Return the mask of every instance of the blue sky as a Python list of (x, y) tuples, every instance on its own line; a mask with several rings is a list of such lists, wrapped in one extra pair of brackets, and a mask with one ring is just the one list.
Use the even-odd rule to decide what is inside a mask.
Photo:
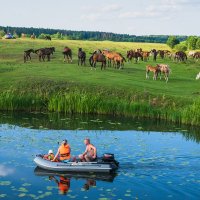
[(200, 14), (200, 0), (14, 0), (16, 1), (8, 0), (0, 0), (1, 9), (0, 16), (0, 26), (7, 26), (32, 27), (53, 28), (72, 30), (106, 31), (107, 32), (122, 33), (140, 35), (152, 35), (150, 34), (162, 35), (166, 34), (171, 35), (200, 35), (200, 28), (199, 24)]

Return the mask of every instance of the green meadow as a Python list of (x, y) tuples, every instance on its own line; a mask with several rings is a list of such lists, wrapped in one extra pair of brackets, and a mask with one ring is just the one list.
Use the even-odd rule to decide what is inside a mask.
[[(77, 113), (108, 114), (124, 116), (153, 118), (158, 119), (163, 119), (180, 123), (196, 125), (200, 124), (200, 80), (195, 80), (196, 75), (200, 70), (200, 62), (196, 62), (190, 59), (185, 63), (176, 63), (167, 58), (162, 60), (158, 57), (157, 62), (153, 62), (152, 57), (147, 62), (139, 61), (138, 65), (133, 62), (125, 63), (124, 69), (120, 70), (108, 67), (101, 71), (100, 64), (97, 64), (97, 70), (91, 70), (88, 60), (91, 52), (97, 49), (107, 49), (119, 52), (126, 56), (126, 51), (131, 49), (142, 48), (143, 50), (160, 49), (170, 49), (166, 44), (112, 42), (108, 41), (99, 42), (93, 41), (63, 40), (55, 40), (51, 41), (23, 39), (7, 40), (0, 40), (0, 41), (0, 110), (23, 111), (35, 111)], [(163, 78), (154, 81), (150, 73), (150, 80), (146, 80), (145, 73), (146, 64), (156, 65), (156, 63), (163, 63), (168, 64), (172, 70), (167, 84)], [(23, 51), (31, 48), (35, 49), (52, 46), (56, 47), (56, 51), (52, 57), (50, 62), (39, 62), (37, 55), (32, 54), (32, 62), (23, 63)], [(87, 54), (87, 62), (86, 66), (77, 66), (77, 53), (80, 46)], [(68, 64), (63, 62), (63, 58), (62, 51), (65, 46), (71, 47), (73, 54), (73, 62)]]

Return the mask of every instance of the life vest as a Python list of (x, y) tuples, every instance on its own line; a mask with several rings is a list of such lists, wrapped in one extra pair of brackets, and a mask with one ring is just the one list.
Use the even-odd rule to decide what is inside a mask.
[(60, 182), (58, 184), (59, 189), (61, 192), (62, 193), (67, 193), (70, 187), (70, 180), (66, 178), (62, 177), (60, 177)]
[(67, 143), (66, 145), (61, 145), (59, 149), (60, 158), (61, 162), (62, 160), (66, 160), (70, 159), (71, 155), (70, 154), (70, 147)]

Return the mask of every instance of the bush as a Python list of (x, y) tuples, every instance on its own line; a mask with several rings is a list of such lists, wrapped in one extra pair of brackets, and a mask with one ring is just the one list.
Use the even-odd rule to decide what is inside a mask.
[(174, 45), (176, 46), (174, 47), (176, 51), (183, 51), (183, 52), (187, 51), (187, 46), (186, 45), (181, 43), (181, 44)]
[(176, 47), (174, 46), (180, 43), (180, 41), (174, 36), (170, 36), (168, 39), (166, 44), (170, 47), (172, 48)]

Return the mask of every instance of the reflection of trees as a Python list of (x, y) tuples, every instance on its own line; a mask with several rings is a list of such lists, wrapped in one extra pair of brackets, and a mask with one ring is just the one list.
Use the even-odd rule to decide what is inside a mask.
[(188, 140), (192, 140), (196, 142), (200, 142), (200, 131), (199, 127), (180, 125), (176, 125), (176, 124), (164, 121), (158, 121), (146, 119), (140, 120), (138, 119), (114, 117), (113, 116), (93, 115), (67, 115), (55, 113), (48, 113), (50, 114), (42, 113), (29, 113), (31, 114), (23, 113), (16, 112), (14, 113), (0, 113), (0, 123), (8, 123), (12, 125), (17, 125), (23, 127), (30, 127), (36, 129), (42, 129), (44, 128), (60, 130), (79, 130), (77, 129), (84, 130), (100, 130), (137, 130), (144, 131), (175, 132), (179, 132)]

